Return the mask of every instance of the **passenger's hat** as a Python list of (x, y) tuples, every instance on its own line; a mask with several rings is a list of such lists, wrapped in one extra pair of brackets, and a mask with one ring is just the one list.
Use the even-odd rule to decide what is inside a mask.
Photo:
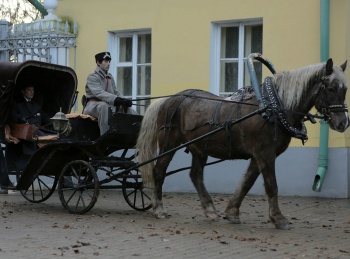
[(31, 87), (35, 88), (35, 84), (31, 83), (28, 83), (20, 85), (20, 89), (23, 90), (29, 87)]
[(100, 62), (104, 60), (104, 59), (109, 60), (111, 60), (111, 57), (110, 52), (102, 52), (95, 55), (95, 59), (96, 63), (98, 61)]

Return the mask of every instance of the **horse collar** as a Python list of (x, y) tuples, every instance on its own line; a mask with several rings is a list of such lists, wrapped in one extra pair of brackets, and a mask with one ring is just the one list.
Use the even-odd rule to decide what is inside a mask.
[(265, 81), (261, 86), (261, 91), (263, 106), (268, 107), (266, 113), (267, 113), (269, 122), (278, 122), (281, 128), (288, 132), (291, 136), (302, 140), (303, 143), (308, 139), (307, 135), (307, 131), (304, 123), (301, 122), (298, 129), (290, 125), (286, 118), (283, 105), (278, 94), (273, 81), (272, 77), (266, 77)]

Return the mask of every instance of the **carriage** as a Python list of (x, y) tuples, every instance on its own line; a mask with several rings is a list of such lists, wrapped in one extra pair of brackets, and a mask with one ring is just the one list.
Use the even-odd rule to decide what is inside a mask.
[[(19, 63), (5, 62), (0, 63), (1, 97), (1, 124), (9, 126), (11, 135), (23, 141), (30, 141), (35, 143), (36, 149), (32, 156), (23, 156), (19, 144), (6, 143), (5, 154), (9, 175), (16, 175), (17, 184), (15, 189), (19, 191), (27, 201), (37, 203), (45, 201), (57, 190), (62, 204), (69, 212), (81, 214), (90, 210), (94, 205), (98, 197), (100, 189), (121, 189), (127, 203), (136, 210), (146, 210), (150, 208), (150, 198), (143, 189), (141, 178), (135, 162), (135, 145), (142, 116), (110, 112), (110, 130), (105, 134), (100, 136), (98, 125), (94, 118), (76, 113), (70, 113), (75, 104), (77, 96), (77, 78), (74, 70), (68, 67), (31, 60)], [(46, 136), (38, 137), (31, 136), (32, 125), (15, 124), (11, 122), (11, 107), (21, 95), (21, 86), (29, 83), (35, 85), (35, 91), (34, 100), (42, 106), (42, 110), (47, 113), (53, 121), (53, 125), (46, 126), (45, 131), (50, 132)], [(59, 127), (54, 128), (56, 122)], [(5, 143), (4, 136), (1, 143)]]
[[(246, 59), (253, 86), (242, 91), (228, 100), (205, 91), (196, 89), (188, 89), (174, 95), (164, 97), (152, 103), (147, 109), (144, 117), (110, 112), (109, 119), (110, 130), (106, 134), (99, 136), (97, 124), (81, 117), (67, 115), (70, 127), (58, 132), (58, 138), (53, 140), (37, 140), (41, 146), (28, 161), (24, 170), (11, 169), (18, 177), (17, 188), (28, 201), (40, 202), (49, 198), (57, 186), (59, 196), (63, 206), (71, 213), (85, 213), (93, 207), (102, 188), (121, 188), (126, 201), (133, 209), (146, 210), (152, 207), (157, 218), (166, 218), (167, 214), (162, 201), (162, 187), (165, 177), (181, 170), (190, 169), (190, 177), (199, 195), (201, 204), (207, 217), (216, 218), (217, 212), (203, 182), (203, 169), (209, 156), (219, 159), (213, 163), (231, 159), (249, 159), (250, 163), (240, 185), (228, 203), (226, 210), (226, 219), (235, 224), (240, 223), (239, 208), (244, 198), (261, 173), (263, 177), (269, 205), (269, 218), (279, 229), (290, 229), (289, 221), (280, 211), (277, 198), (278, 190), (275, 172), (275, 159), (288, 148), (292, 137), (301, 139), (303, 144), (307, 139), (305, 120), (315, 122), (314, 118), (321, 118), (328, 121), (330, 128), (343, 133), (349, 126), (348, 110), (345, 101), (347, 86), (345, 74), (346, 62), (340, 66), (334, 66), (332, 60), (292, 71), (276, 72), (272, 64), (259, 53), (253, 53)], [(16, 86), (27, 80), (34, 80), (43, 94), (50, 102), (42, 105), (50, 115), (55, 117), (58, 110), (68, 114), (76, 99), (76, 77), (74, 72), (69, 68), (32, 61), (28, 61), (21, 64), (0, 64), (9, 66), (7, 75), (0, 72), (3, 87), (1, 96), (2, 104), (1, 122), (7, 122), (8, 115), (2, 111), (8, 110), (16, 95)], [(166, 170), (176, 151), (184, 147), (192, 156), (192, 167), (178, 169), (172, 172)], [(254, 71), (254, 60), (262, 62), (274, 75), (265, 79), (263, 84), (259, 84)], [(312, 115), (308, 112), (315, 106), (320, 115)], [(39, 197), (34, 186), (37, 181), (39, 185)], [(53, 183), (49, 184), (42, 177), (50, 178)], [(152, 196), (146, 190), (152, 190)]]

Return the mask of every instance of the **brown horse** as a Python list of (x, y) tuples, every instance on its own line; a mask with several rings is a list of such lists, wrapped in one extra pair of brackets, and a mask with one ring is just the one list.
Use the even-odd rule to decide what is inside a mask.
[[(221, 159), (250, 159), (250, 164), (237, 190), (229, 201), (225, 212), (228, 220), (233, 223), (240, 224), (239, 209), (244, 198), (255, 182), (261, 172), (263, 176), (264, 183), (269, 205), (269, 217), (278, 229), (290, 229), (289, 220), (281, 213), (278, 202), (278, 189), (275, 173), (275, 159), (288, 148), (292, 136), (291, 131), (287, 129), (279, 122), (272, 123), (274, 115), (273, 108), (262, 111), (268, 118), (253, 112), (258, 110), (258, 103), (255, 96), (242, 103), (227, 102), (222, 98), (208, 92), (199, 90), (186, 90), (168, 98), (164, 98), (152, 103), (148, 108), (144, 117), (138, 138), (139, 162), (142, 163), (156, 157), (158, 151), (161, 156), (153, 163), (147, 163), (140, 168), (144, 183), (150, 183), (154, 189), (152, 203), (156, 218), (166, 218), (167, 214), (163, 207), (162, 198), (162, 187), (166, 174), (166, 170), (176, 151), (172, 149), (192, 141), (187, 147), (188, 151), (192, 154), (192, 163), (190, 173), (190, 177), (197, 191), (206, 216), (216, 219), (217, 215), (212, 200), (203, 183), (203, 172), (208, 156)], [(333, 66), (333, 62), (330, 58), (327, 62), (318, 64), (295, 70), (277, 73), (272, 79), (285, 114), (285, 120), (292, 131), (299, 128), (305, 115), (313, 106), (328, 120), (330, 128), (339, 132), (344, 132), (350, 124), (345, 102), (347, 87), (344, 73), (346, 62), (340, 66)], [(223, 128), (214, 134), (198, 140), (193, 140), (218, 128)]]

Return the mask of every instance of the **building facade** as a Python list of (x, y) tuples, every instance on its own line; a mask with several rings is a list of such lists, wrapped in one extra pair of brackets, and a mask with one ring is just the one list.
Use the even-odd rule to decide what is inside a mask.
[[(70, 18), (78, 23), (76, 63), (80, 94), (83, 94), (87, 75), (95, 68), (94, 55), (102, 51), (111, 51), (112, 59), (110, 71), (116, 79), (119, 90), (126, 96), (136, 98), (154, 97), (173, 94), (185, 89), (196, 88), (210, 91), (216, 94), (225, 95), (250, 83), (245, 62), (248, 53), (260, 52), (273, 63), (277, 71), (294, 69), (322, 62), (322, 47), (325, 40), (329, 57), (339, 66), (350, 56), (350, 2), (346, 0), (329, 1), (319, 0), (260, 0), (143, 0), (106, 0), (102, 1), (80, 0), (60, 0), (55, 15)], [(320, 135), (320, 123), (314, 124), (307, 123), (309, 141), (303, 146), (299, 140), (293, 139), (289, 149), (277, 159), (276, 170), (280, 195), (292, 195), (334, 197), (350, 197), (350, 171), (349, 164), (350, 130), (340, 133), (330, 131), (328, 139), (329, 151), (327, 172), (321, 192), (313, 192), (312, 187), (318, 166), (318, 159)], [(206, 168), (205, 179), (208, 190), (212, 192), (233, 192), (247, 166), (247, 161), (228, 161)], [(180, 173), (166, 179), (164, 191), (194, 191), (188, 176)], [(190, 165), (190, 156), (179, 151), (171, 166), (177, 168)], [(251, 191), (251, 194), (263, 194), (264, 188), (260, 178)], [(266, 68), (258, 66), (257, 71), (260, 80), (271, 74)], [(325, 14), (330, 16), (325, 30), (321, 22)], [(323, 30), (329, 31), (329, 41), (320, 38)], [(145, 112), (143, 106), (138, 106), (139, 113)], [(350, 79), (350, 67), (346, 71), (346, 76)], [(148, 105), (149, 101), (143, 101), (139, 103)]]

